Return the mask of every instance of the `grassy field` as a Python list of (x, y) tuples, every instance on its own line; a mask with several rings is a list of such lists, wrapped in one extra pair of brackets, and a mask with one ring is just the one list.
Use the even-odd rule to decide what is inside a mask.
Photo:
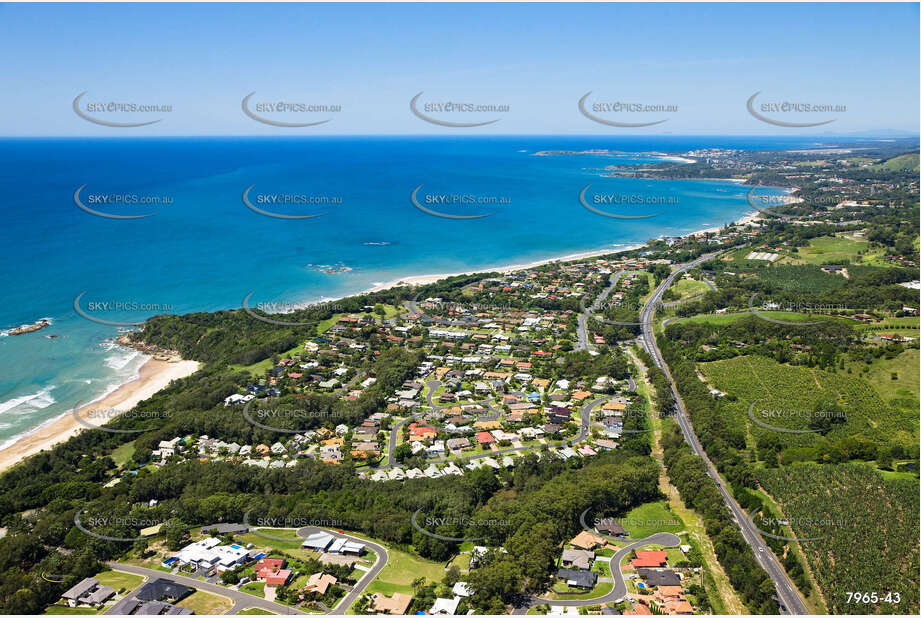
[[(442, 563), (431, 561), (393, 548), (387, 547), (389, 558), (387, 564), (378, 576), (367, 588), (367, 592), (380, 592), (391, 596), (395, 592), (412, 593), (412, 581), (419, 577), (425, 577), (428, 583), (441, 582), (445, 574), (445, 570)], [(353, 536), (379, 542), (366, 536), (350, 532), (349, 534)]]
[(209, 615), (222, 614), (231, 608), (233, 604), (229, 598), (205, 592), (197, 589), (196, 591), (175, 605), (193, 610), (197, 615)]
[(238, 612), (239, 615), (275, 615), (274, 612), (260, 608), (252, 607)]
[(798, 248), (798, 252), (794, 254), (797, 262), (816, 265), (829, 264), (840, 264), (846, 262), (861, 262), (861, 253), (870, 249), (870, 243), (866, 241), (860, 241), (842, 237), (823, 236), (811, 240), (808, 246)]
[(685, 529), (683, 522), (674, 514), (670, 511), (665, 500), (641, 505), (631, 510), (620, 520), (621, 524), (630, 535), (631, 540), (638, 540), (659, 532), (669, 532), (676, 533)]
[(243, 535), (235, 535), (236, 540), (244, 544), (253, 543), (257, 548), (272, 549), (285, 552), (295, 557), (304, 559), (314, 557), (316, 553), (301, 548), (302, 538), (298, 537), (294, 529), (261, 528), (260, 531), (267, 535), (291, 540), (279, 540), (268, 538), (252, 531)]
[(878, 165), (879, 168), (890, 171), (907, 170), (919, 171), (919, 153), (910, 153), (908, 154), (900, 155), (892, 158)]
[(602, 597), (611, 592), (613, 588), (613, 584), (608, 582), (598, 583), (592, 590), (584, 591), (578, 588), (571, 588), (561, 583), (555, 584), (552, 589), (553, 591), (548, 597), (553, 600), (589, 600)]
[(142, 584), (144, 580), (142, 576), (116, 571), (108, 570), (100, 573), (95, 576), (102, 585), (107, 585), (115, 589), (117, 592), (133, 590)]
[[(684, 320), (686, 322), (690, 322), (705, 323), (715, 325), (724, 325), (732, 323), (740, 319), (754, 315), (749, 311), (744, 312), (720, 314), (707, 314), (691, 317)], [(841, 319), (839, 318), (829, 318), (825, 316), (818, 316), (814, 314), (778, 311), (769, 311), (761, 309), (756, 305), (759, 313), (772, 319), (793, 322), (812, 322), (825, 319)]]
[(134, 441), (132, 441), (121, 445), (111, 452), (110, 456), (118, 467), (121, 467), (130, 461), (135, 451)]
[[(875, 360), (868, 365), (864, 362), (851, 362), (846, 365), (855, 374), (860, 376), (872, 385), (877, 392), (886, 400), (911, 398), (917, 402), (921, 397), (921, 380), (919, 380), (919, 362), (921, 362), (921, 355), (917, 349), (907, 349), (894, 359), (881, 358)], [(893, 373), (897, 375), (897, 379), (892, 378)]]
[(239, 588), (240, 591), (249, 594), (263, 598), (265, 597), (264, 589), (265, 585), (264, 582), (249, 582)]
[[(233, 364), (228, 366), (231, 371), (248, 371), (255, 377), (264, 377), (265, 372), (274, 366), (272, 359), (274, 355), (250, 365)], [(303, 342), (284, 352), (278, 354), (279, 357), (286, 357), (303, 351)]]
[(682, 279), (673, 284), (670, 289), (677, 295), (676, 300), (682, 300), (703, 294), (711, 289), (703, 282), (698, 280)]

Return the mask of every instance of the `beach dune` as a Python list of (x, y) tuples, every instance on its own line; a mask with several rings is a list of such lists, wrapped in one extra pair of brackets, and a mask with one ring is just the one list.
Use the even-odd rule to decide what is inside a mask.
[[(92, 410), (101, 410), (125, 412), (167, 386), (171, 381), (185, 377), (195, 372), (201, 364), (196, 361), (182, 360), (176, 356), (165, 360), (150, 358), (141, 368), (138, 377), (126, 383), (100, 399), (77, 409), (77, 415), (86, 420)], [(29, 456), (52, 447), (67, 440), (86, 428), (78, 422), (72, 411), (40, 427), (0, 452), (0, 471), (5, 470)]]

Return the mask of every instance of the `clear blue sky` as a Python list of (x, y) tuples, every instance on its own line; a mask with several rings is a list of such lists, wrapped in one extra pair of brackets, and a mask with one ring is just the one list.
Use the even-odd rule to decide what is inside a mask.
[[(638, 133), (779, 135), (864, 132), (890, 129), (919, 132), (919, 4), (769, 4), (157, 4), (0, 4), (1, 136), (278, 135), (357, 134), (587, 134)], [(844, 104), (847, 108), (832, 125), (809, 130), (780, 128), (757, 121), (744, 109), (747, 98), (758, 90), (766, 100)], [(313, 128), (281, 129), (257, 123), (241, 113), (241, 98), (254, 90), (261, 101), (285, 100), (342, 105), (333, 122)], [(409, 99), (422, 90), (429, 99), (510, 105), (500, 122), (478, 129), (448, 129), (425, 123), (409, 112)], [(172, 104), (174, 110), (157, 125), (126, 130), (97, 126), (78, 117), (71, 108), (74, 97), (85, 90), (89, 100)], [(577, 101), (590, 90), (598, 100), (678, 105), (667, 123), (642, 129), (614, 129), (592, 122), (578, 112)]]

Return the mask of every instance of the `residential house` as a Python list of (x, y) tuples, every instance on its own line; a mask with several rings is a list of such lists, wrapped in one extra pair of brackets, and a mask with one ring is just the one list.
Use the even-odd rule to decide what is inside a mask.
[(330, 574), (320, 572), (314, 574), (309, 577), (305, 589), (308, 592), (314, 592), (320, 595), (325, 595), (329, 588), (337, 583), (337, 578)]
[(563, 549), (560, 565), (564, 567), (580, 569), (590, 569), (595, 558), (595, 554), (593, 551), (576, 549)]
[(593, 588), (596, 585), (598, 574), (592, 571), (577, 569), (559, 569), (557, 573), (557, 578), (564, 580), (568, 586), (589, 589)]
[(667, 567), (667, 554), (663, 551), (635, 551), (636, 557), (630, 561), (634, 569), (641, 568), (658, 568)]
[(110, 598), (115, 595), (115, 590), (108, 586), (100, 585), (98, 579), (92, 578), (85, 578), (80, 582), (64, 592), (60, 597), (67, 602), (70, 607), (87, 606), (94, 606), (102, 604)]
[(388, 597), (381, 593), (374, 593), (370, 595), (371, 602), (369, 608), (373, 613), (385, 613), (393, 615), (406, 615), (412, 600), (412, 595), (403, 593), (394, 593), (392, 597)]

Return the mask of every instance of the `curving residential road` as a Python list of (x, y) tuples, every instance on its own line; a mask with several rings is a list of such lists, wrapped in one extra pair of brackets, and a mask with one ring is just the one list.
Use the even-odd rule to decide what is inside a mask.
[(577, 321), (578, 325), (577, 334), (578, 341), (575, 350), (584, 350), (595, 351), (594, 346), (588, 342), (587, 323), (593, 313), (598, 310), (601, 305), (613, 290), (622, 276), (633, 271), (621, 271), (614, 272), (610, 277), (608, 285), (594, 301), (590, 307), (584, 308), (584, 298), (582, 306), (583, 310), (578, 316)]
[[(112, 569), (146, 577), (148, 581), (160, 578), (166, 578), (199, 590), (228, 598), (233, 602), (233, 606), (225, 613), (234, 614), (251, 607), (256, 607), (267, 610), (279, 615), (290, 614), (304, 615), (304, 612), (292, 607), (270, 601), (250, 594), (229, 589), (215, 584), (211, 584), (194, 578), (166, 573), (162, 571), (121, 563), (109, 562), (108, 566)], [(129, 593), (120, 601), (103, 613), (111, 615), (124, 614), (121, 608), (127, 599), (133, 598), (137, 588)]]
[(704, 255), (689, 263), (678, 266), (659, 286), (641, 312), (641, 343), (653, 359), (654, 363), (663, 371), (669, 380), (675, 403), (675, 418), (693, 453), (704, 461), (709, 476), (715, 480), (719, 491), (746, 541), (752, 548), (756, 560), (773, 580), (780, 602), (782, 612), (800, 615), (805, 615), (809, 613), (803, 600), (788, 576), (747, 515), (725, 487), (725, 483), (704, 450), (695, 433), (685, 406), (657, 344), (653, 330), (653, 320), (657, 304), (664, 293), (673, 282), (677, 276), (721, 254), (721, 252)]
[[(417, 419), (424, 415), (425, 411), (419, 411), (406, 418), (399, 421), (392, 426), (388, 440), (387, 455), (387, 462), (371, 468), (375, 470), (392, 468), (395, 464), (394, 453), (396, 448), (399, 432), (406, 423)], [(436, 404), (433, 400), (434, 392), (443, 384), (438, 380), (430, 380), (425, 383), (429, 390), (426, 394), (427, 405), (434, 409), (442, 409), (456, 407), (458, 404)], [(480, 421), (484, 421), (497, 420), (502, 411), (496, 409), (491, 402), (481, 402), (483, 406), (489, 410), (491, 414), (476, 418)]]
[(669, 547), (677, 546), (680, 542), (680, 537), (670, 533), (658, 533), (634, 542), (620, 549), (611, 559), (609, 564), (614, 584), (612, 591), (601, 597), (595, 597), (591, 599), (567, 600), (550, 600), (534, 596), (528, 597), (525, 603), (515, 608), (512, 614), (517, 615), (526, 614), (528, 609), (536, 605), (544, 604), (568, 607), (576, 607), (606, 603), (615, 603), (624, 599), (627, 594), (627, 587), (620, 566), (621, 561), (634, 550), (640, 547), (648, 545), (659, 545)]
[(384, 546), (364, 539), (322, 528), (312, 527), (304, 527), (297, 530), (297, 535), (303, 538), (318, 532), (324, 532), (338, 538), (346, 538), (352, 541), (360, 543), (372, 549), (377, 555), (377, 559), (374, 564), (356, 584), (329, 613), (333, 615), (345, 615), (349, 608), (361, 595), (369, 584), (373, 581), (386, 565), (389, 559), (389, 554)]

